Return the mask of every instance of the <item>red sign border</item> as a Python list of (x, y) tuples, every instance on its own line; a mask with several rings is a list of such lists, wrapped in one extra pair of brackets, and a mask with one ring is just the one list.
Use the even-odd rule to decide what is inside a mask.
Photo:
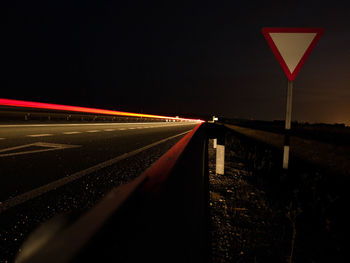
[[(293, 81), (296, 77), (300, 70), (303, 65), (324, 32), (324, 28), (291, 28), (271, 27), (263, 27), (262, 32), (270, 47), (272, 51), (282, 67), (289, 81)], [(272, 39), (269, 33), (316, 33), (315, 37), (298, 63), (296, 67), (292, 73), (290, 71), (279, 51)]]

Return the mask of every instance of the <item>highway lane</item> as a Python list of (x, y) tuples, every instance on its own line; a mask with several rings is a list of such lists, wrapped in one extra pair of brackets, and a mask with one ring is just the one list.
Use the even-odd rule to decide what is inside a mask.
[(78, 172), (106, 161), (141, 148), (166, 138), (186, 132), (195, 127), (198, 123), (165, 122), (159, 123), (84, 123), (50, 124), (10, 125), (0, 125), (0, 201), (6, 200)]

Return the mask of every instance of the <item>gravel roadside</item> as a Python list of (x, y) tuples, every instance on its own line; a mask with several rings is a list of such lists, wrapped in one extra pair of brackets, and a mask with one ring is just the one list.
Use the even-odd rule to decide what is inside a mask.
[(210, 210), (211, 254), (213, 263), (236, 262), (287, 262), (290, 252), (290, 242), (288, 238), (291, 234), (284, 213), (273, 208), (264, 192), (260, 190), (246, 180), (250, 175), (246, 169), (244, 164), (234, 153), (226, 149), (225, 172), (224, 176), (215, 174), (216, 151), (211, 140), (209, 143), (209, 168)]

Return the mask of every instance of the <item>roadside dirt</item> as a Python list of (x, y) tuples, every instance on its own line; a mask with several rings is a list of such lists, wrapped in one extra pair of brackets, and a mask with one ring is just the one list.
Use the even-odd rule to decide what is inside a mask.
[(211, 231), (212, 259), (212, 263), (235, 262), (289, 262), (291, 250), (292, 229), (284, 212), (272, 207), (267, 198), (264, 192), (258, 189), (253, 185), (248, 183), (247, 178), (251, 176), (240, 159), (232, 152), (226, 157), (225, 170), (225, 175), (216, 175), (215, 171), (216, 153), (211, 140), (209, 144), (209, 174)]

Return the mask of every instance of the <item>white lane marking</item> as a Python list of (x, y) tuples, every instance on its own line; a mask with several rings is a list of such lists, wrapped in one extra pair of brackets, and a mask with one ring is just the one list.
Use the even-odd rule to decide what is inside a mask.
[(104, 131), (115, 131), (115, 129), (104, 129)]
[[(37, 143), (34, 143), (18, 146), (2, 149), (0, 149), (0, 157), (6, 157), (10, 156), (27, 154), (40, 152), (56, 150), (80, 147), (79, 145), (75, 145), (59, 144), (40, 142), (35, 142)], [(26, 151), (25, 148), (34, 147), (42, 147), (45, 149), (29, 150)], [(15, 152), (9, 153), (5, 153), (16, 150), (19, 150), (22, 149), (22, 151)]]
[(135, 128), (127, 128), (130, 129), (137, 129)]
[(54, 134), (34, 134), (30, 135), (27, 135), (27, 137), (40, 137), (51, 136)]
[(76, 131), (73, 131), (69, 132), (64, 132), (62, 133), (68, 135), (73, 134), (80, 134), (81, 132)]
[(10, 208), (25, 202), (57, 188), (71, 182), (76, 180), (84, 176), (96, 171), (114, 164), (120, 161), (135, 155), (143, 151), (165, 142), (167, 141), (186, 134), (190, 132), (192, 129), (187, 131), (161, 140), (143, 147), (127, 153), (125, 153), (117, 157), (103, 162), (98, 164), (91, 167), (75, 173), (69, 176), (64, 177), (60, 179), (45, 185), (24, 193), (8, 199), (0, 203), (0, 214)]
[(126, 128), (120, 128), (117, 130), (126, 130)]
[(90, 130), (86, 132), (90, 133), (101, 132), (99, 131), (101, 130)]

